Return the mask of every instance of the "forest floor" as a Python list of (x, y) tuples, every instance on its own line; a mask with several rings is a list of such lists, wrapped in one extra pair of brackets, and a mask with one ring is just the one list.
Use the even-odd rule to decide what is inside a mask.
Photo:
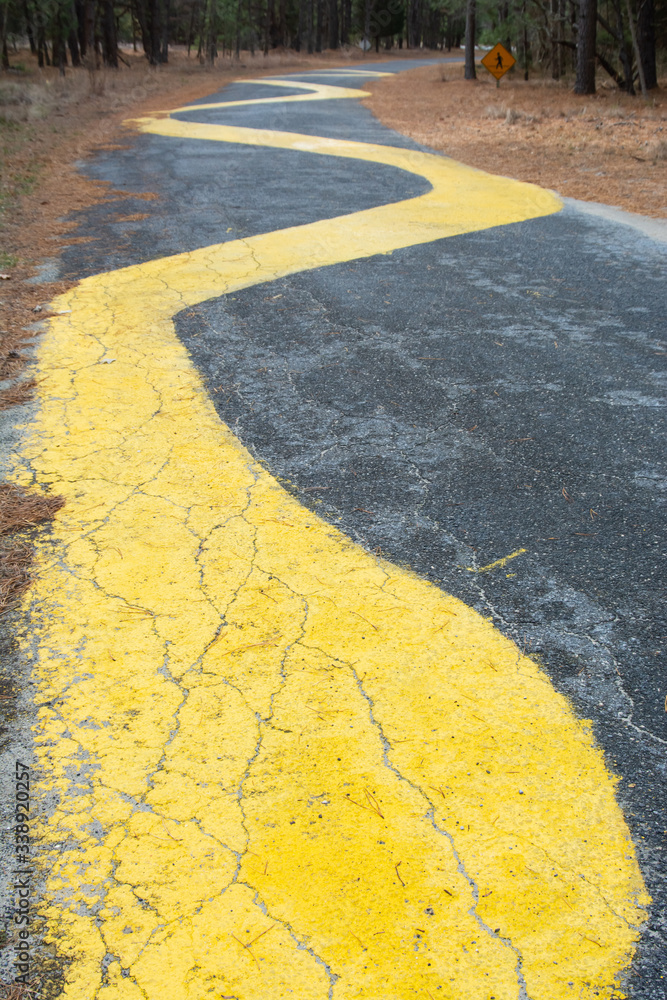
[(575, 96), (571, 82), (537, 78), (526, 82), (516, 76), (503, 78), (498, 89), (494, 79), (480, 66), (477, 81), (464, 81), (461, 65), (428, 66), (364, 85), (373, 94), (363, 102), (385, 124), (423, 144), (480, 169), (540, 185), (567, 197), (603, 203), (660, 219), (667, 218), (667, 80), (644, 101), (608, 87), (605, 80), (598, 80), (598, 92), (592, 96)]

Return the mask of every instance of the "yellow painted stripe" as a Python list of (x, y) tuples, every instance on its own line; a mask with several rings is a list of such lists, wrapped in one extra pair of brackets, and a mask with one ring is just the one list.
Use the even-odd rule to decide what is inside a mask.
[[(385, 71), (375, 71), (347, 68), (339, 68), (328, 70), (312, 71), (312, 75), (328, 75), (355, 76), (384, 77), (396, 75), (394, 73)], [(311, 71), (300, 75), (311, 75)]]
[(196, 261), (196, 254), (222, 261), (228, 255), (235, 261), (233, 273), (221, 284), (202, 295), (198, 281), (193, 285), (197, 302), (230, 289), (230, 279), (238, 287), (245, 287), (245, 277), (237, 262), (246, 247), (252, 247), (252, 253), (247, 253), (253, 273), (258, 252), (265, 276), (273, 278), (306, 269), (382, 253), (455, 235), (526, 220), (559, 211), (563, 205), (554, 194), (536, 186), (484, 173), (447, 158), (415, 150), (327, 138), (287, 132), (150, 117), (133, 120), (132, 124), (143, 132), (169, 137), (236, 143), (355, 159), (398, 168), (425, 178), (433, 187), (424, 195), (404, 201), (214, 247), (155, 263), (155, 268), (174, 270), (177, 260)]
[(502, 568), (510, 561), (526, 552), (526, 548), (520, 548), (504, 557), (498, 559), (482, 567), (465, 567), (469, 572), (478, 573), (484, 573), (497, 568)]
[(256, 84), (293, 89), (302, 89), (312, 92), (307, 94), (293, 95), (286, 97), (259, 98), (191, 105), (172, 110), (171, 114), (186, 112), (251, 105), (314, 101), (346, 98), (357, 98), (370, 96), (369, 92), (357, 89), (337, 87), (328, 85), (285, 80), (279, 80), (261, 78), (257, 79), (244, 80), (243, 84)]
[(371, 555), (297, 503), (221, 423), (171, 322), (182, 308), (286, 274), (556, 211), (556, 198), (535, 188), (483, 174), (436, 156), (301, 136), (144, 119), (143, 130), (347, 156), (422, 172), (434, 189), (406, 202), (208, 248), (86, 279), (54, 303), (57, 311), (39, 345), (39, 410), (27, 433), (16, 478), (44, 483), (68, 498), (51, 535), (40, 544), (30, 644), (24, 643), (39, 691), (38, 757), (51, 810), (41, 832), (49, 938), (69, 962), (64, 997), (73, 1000), (201, 1000), (206, 996), (244, 1000), (405, 1000), (409, 998), (579, 1000), (620, 996), (613, 983), (630, 960), (648, 899), (610, 776), (592, 736), (538, 667), (473, 610), (412, 574)]

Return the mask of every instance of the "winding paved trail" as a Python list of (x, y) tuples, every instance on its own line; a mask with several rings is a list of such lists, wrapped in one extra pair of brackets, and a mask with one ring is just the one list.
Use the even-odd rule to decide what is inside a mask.
[[(608, 998), (657, 996), (661, 882), (648, 852), (658, 849), (662, 692), (657, 672), (658, 490), (658, 247), (652, 241), (579, 214), (548, 191), (459, 165), (381, 127), (357, 103), (372, 69), (239, 82), (212, 99), (127, 124), (137, 134), (127, 149), (98, 157), (91, 170), (127, 189), (158, 191), (144, 221), (115, 220), (108, 205), (81, 214), (80, 229), (95, 241), (63, 253), (63, 271), (82, 280), (59, 300), (39, 346), (39, 405), (26, 434), (15, 478), (46, 485), (68, 500), (39, 550), (40, 577), (30, 595), (30, 654), (39, 688), (38, 764), (50, 813), (41, 830), (48, 932), (62, 958), (67, 1000), (244, 998), (546, 1000)], [(613, 767), (640, 790), (624, 817)]]

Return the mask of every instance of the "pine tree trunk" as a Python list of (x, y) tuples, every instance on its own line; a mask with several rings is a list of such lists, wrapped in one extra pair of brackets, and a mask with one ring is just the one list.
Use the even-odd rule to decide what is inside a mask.
[(191, 8), (188, 28), (187, 41), (188, 58), (190, 57), (193, 35), (196, 4), (193, 4)]
[(0, 65), (2, 69), (6, 71), (10, 69), (7, 45), (7, 34), (8, 12), (8, 8), (6, 4), (2, 4), (0, 8)]
[(407, 37), (406, 40), (408, 48), (415, 48), (418, 44), (417, 36), (418, 16), (418, 0), (408, 0), (406, 32)]
[(465, 44), (465, 68), (464, 75), (466, 80), (471, 80), (476, 79), (475, 58), (476, 22), (476, 0), (467, 0), (466, 11)]
[(236, 45), (235, 43), (236, 58), (240, 59), (241, 30), (242, 6), (242, 0), (238, 0), (236, 23)]
[(504, 38), (502, 39), (502, 43), (508, 52), (512, 53), (512, 46), (509, 28), (509, 0), (504, 0), (499, 4), (498, 11), (500, 24), (505, 25), (504, 32)]
[(338, 0), (329, 0), (329, 36), (328, 45), (329, 49), (337, 49), (339, 46), (339, 29), (338, 6)]
[(264, 25), (263, 52), (264, 56), (267, 56), (271, 45), (271, 33), (272, 11), (273, 0), (267, 0), (264, 21)]
[(217, 55), (217, 7), (216, 0), (208, 0), (206, 14), (206, 57), (209, 65), (213, 66)]
[(287, 35), (287, 5), (286, 0), (279, 0), (279, 45), (284, 48), (287, 47), (288, 42)]
[(65, 29), (65, 12), (61, 3), (56, 3), (53, 8), (53, 15), (51, 24), (52, 38), (52, 61), (53, 65), (58, 67), (60, 75), (64, 76), (67, 62), (66, 37), (67, 33)]
[(97, 61), (95, 49), (95, 32), (97, 13), (97, 5), (96, 0), (85, 0), (83, 13), (84, 17), (85, 59), (86, 64), (89, 69), (97, 69)]
[(74, 0), (73, 6), (76, 20), (76, 32), (81, 59), (85, 60), (86, 50), (85, 14), (85, 6), (82, 0)]
[(341, 40), (344, 45), (349, 44), (349, 37), (351, 25), (352, 0), (342, 0), (342, 20), (343, 24), (341, 32)]
[(160, 36), (159, 61), (166, 64), (168, 61), (168, 49), (170, 21), (170, 0), (163, 0), (162, 4), (160, 24)]
[(626, 0), (626, 6), (629, 24), (635, 56), (642, 94), (646, 100), (647, 94), (647, 88), (645, 79), (644, 70), (639, 48), (636, 28), (632, 11), (630, 0)]
[(160, 51), (160, 21), (161, 7), (160, 0), (149, 0), (149, 6), (150, 16), (149, 29), (150, 33), (149, 38), (150, 49), (149, 62), (153, 65), (157, 65), (159, 61)]
[(77, 34), (74, 28), (69, 30), (68, 39), (68, 45), (70, 52), (72, 66), (77, 67), (81, 65), (81, 59)]
[(306, 0), (299, 0), (297, 32), (294, 49), (299, 53), (301, 50), (303, 37), (304, 27), (306, 20), (306, 12), (305, 8)]
[(551, 0), (550, 7), (550, 19), (549, 23), (550, 31), (551, 63), (551, 75), (554, 80), (559, 80), (562, 74), (561, 57), (562, 48), (560, 44), (561, 30), (561, 25), (559, 15), (560, 0)]
[(597, 1), (598, 0), (579, 0), (576, 63), (576, 76), (574, 92), (578, 94), (594, 94), (596, 90), (595, 78), (596, 58)]
[(317, 20), (316, 29), (315, 52), (322, 53), (323, 26), (323, 0), (317, 0)]
[(655, 32), (655, 17), (654, 0), (640, 0), (638, 11), (637, 32), (637, 41), (647, 90), (656, 88), (658, 84), (657, 78)]
[(113, 0), (103, 0), (101, 23), (102, 35), (102, 49), (104, 64), (113, 68), (118, 68), (118, 51), (114, 11)]
[(622, 9), (621, 0), (614, 0), (614, 8), (616, 16), (616, 37), (619, 43), (619, 58), (623, 70), (624, 80), (623, 82), (625, 90), (631, 95), (635, 94), (633, 79), (632, 57), (630, 48), (626, 42), (625, 28)]
[(35, 13), (31, 3), (26, 2), (24, 8), (26, 28), (29, 44), (31, 54), (34, 55), (37, 53), (37, 48), (35, 39), (36, 33), (34, 27), (34, 17)]

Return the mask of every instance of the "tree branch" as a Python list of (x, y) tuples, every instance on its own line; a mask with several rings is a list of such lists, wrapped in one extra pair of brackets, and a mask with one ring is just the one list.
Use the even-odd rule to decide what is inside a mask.
[[(618, 86), (623, 90), (625, 86), (625, 81), (607, 60), (603, 55), (596, 51), (596, 57), (602, 67), (611, 77)], [(574, 50), (577, 48), (576, 44), (568, 40), (558, 39), (559, 44)]]
[(615, 31), (598, 10), (597, 17), (598, 21), (601, 26), (615, 39), (621, 43), (623, 41), (622, 37)]

